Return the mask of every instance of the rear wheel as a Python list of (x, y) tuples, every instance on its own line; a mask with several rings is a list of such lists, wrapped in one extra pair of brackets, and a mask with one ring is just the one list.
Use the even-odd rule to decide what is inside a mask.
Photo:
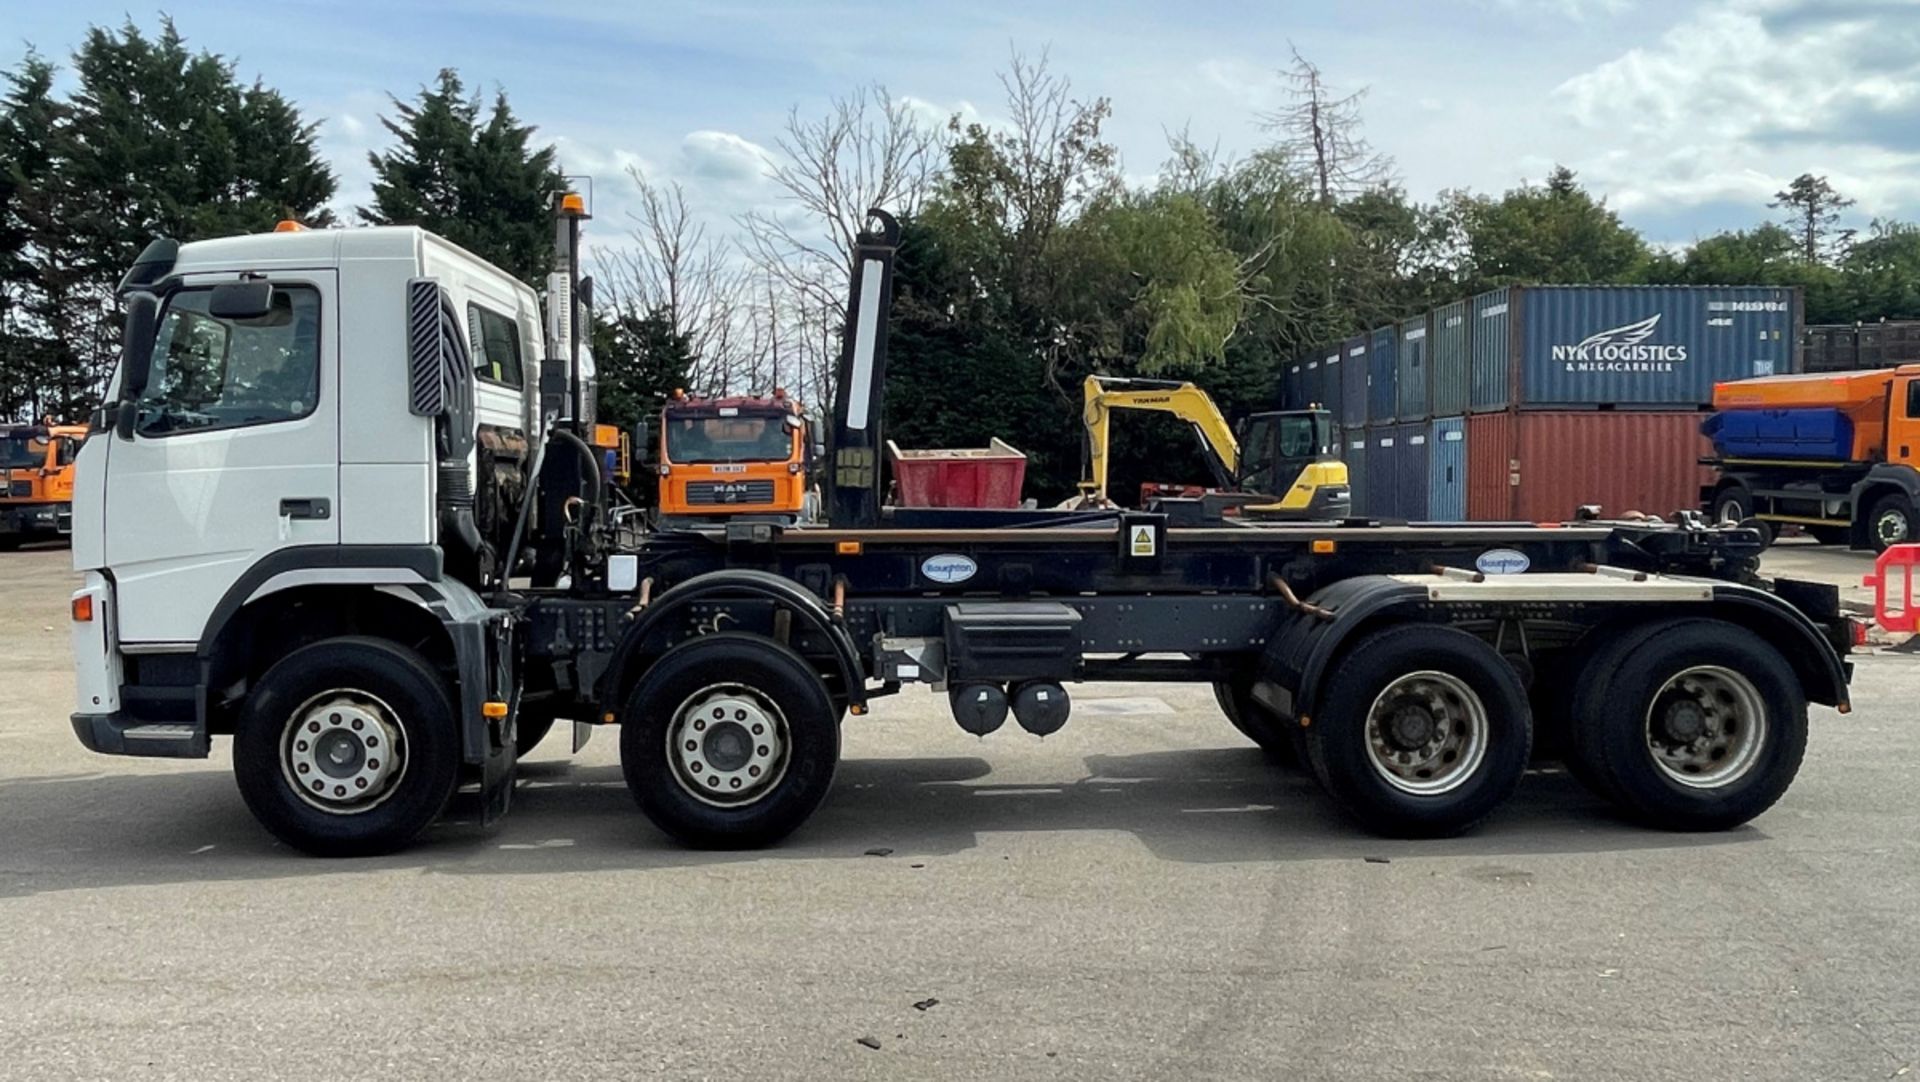
[(1903, 493), (1889, 493), (1876, 500), (1869, 514), (1868, 525), (1868, 536), (1876, 552), (1884, 551), (1892, 545), (1911, 542), (1914, 538), (1915, 516), (1913, 502)]
[(1369, 829), (1389, 836), (1426, 837), (1455, 834), (1474, 827), (1513, 792), (1524, 772), (1530, 753), (1531, 721), (1525, 691), (1511, 666), (1483, 641), (1455, 628), (1421, 625), (1391, 628), (1367, 635), (1342, 654), (1316, 715), (1304, 731), (1311, 765), (1331, 797)]
[(1576, 686), (1572, 733), (1579, 776), (1629, 816), (1654, 827), (1679, 830), (1720, 830), (1744, 823), (1773, 805), (1791, 784), (1803, 759), (1807, 734), (1805, 694), (1795, 673), (1782, 654), (1750, 631), (1722, 620), (1663, 621), (1639, 630), (1597, 655)]
[(798, 827), (816, 809), (830, 788), (839, 753), (839, 715), (824, 683), (805, 660), (781, 644), (752, 635), (725, 633), (704, 636), (669, 650), (645, 674), (629, 696), (621, 716), (621, 757), (626, 783), (647, 816), (664, 831), (687, 845), (703, 848), (748, 848), (773, 844)]
[(373, 638), (343, 637), (318, 642), (289, 653), (258, 680), (247, 700), (234, 739), (234, 771), (243, 798), (258, 819), (282, 841), (315, 855), (348, 856), (386, 853), (404, 846), (441, 813), (454, 789), (461, 750), (446, 682), (421, 656), (402, 646)]

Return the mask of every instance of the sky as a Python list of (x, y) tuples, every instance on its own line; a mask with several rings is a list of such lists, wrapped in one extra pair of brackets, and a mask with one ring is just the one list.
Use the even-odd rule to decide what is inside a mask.
[[(955, 113), (992, 123), (1001, 112), (997, 75), (1013, 50), (1046, 55), (1079, 96), (1111, 99), (1110, 136), (1130, 177), (1150, 178), (1166, 155), (1167, 132), (1181, 130), (1233, 157), (1265, 142), (1258, 117), (1286, 100), (1281, 70), (1297, 47), (1338, 91), (1365, 89), (1365, 134), (1418, 200), (1450, 187), (1497, 193), (1564, 163), (1652, 242), (1672, 245), (1768, 219), (1770, 196), (1803, 171), (1823, 174), (1856, 203), (1852, 225), (1880, 217), (1920, 218), (1920, 0), (1160, 0), (979, 0), (940, 4), (822, 0), (548, 4), (532, 0), (245, 0), (172, 0), (167, 9), (191, 45), (227, 55), (244, 79), (263, 78), (322, 124), (320, 146), (339, 174), (343, 209), (368, 199), (367, 150), (388, 144), (379, 118), (450, 65), (475, 89), (505, 88), (517, 113), (557, 146), (567, 172), (590, 175), (599, 241), (617, 240), (632, 205), (631, 167), (660, 182), (679, 181), (718, 234), (742, 212), (780, 207), (764, 172), (791, 109), (804, 119), (825, 113), (834, 97), (874, 82), (938, 120)], [(63, 59), (94, 24), (157, 26), (158, 11), (80, 0), (55, 5), (0, 0), (0, 64), (12, 65), (29, 46)]]

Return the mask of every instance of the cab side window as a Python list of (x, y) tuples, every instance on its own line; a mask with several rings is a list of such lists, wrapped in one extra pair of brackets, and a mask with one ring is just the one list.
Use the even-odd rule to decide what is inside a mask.
[(276, 287), (268, 313), (255, 319), (226, 319), (209, 314), (210, 289), (183, 290), (169, 298), (158, 329), (148, 384), (137, 404), (136, 432), (151, 437), (286, 421), (310, 415), (318, 402), (320, 297), (313, 288)]
[(468, 304), (469, 331), (477, 376), (484, 380), (517, 389), (523, 387), (523, 374), (517, 326), (511, 317), (474, 304)]
[(1910, 418), (1920, 418), (1920, 378), (1910, 379), (1907, 385), (1907, 393), (1906, 416)]

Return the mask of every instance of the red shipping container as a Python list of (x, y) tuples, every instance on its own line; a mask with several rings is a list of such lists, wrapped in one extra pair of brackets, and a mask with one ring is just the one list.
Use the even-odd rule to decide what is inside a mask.
[(1022, 501), (1026, 455), (996, 437), (988, 448), (942, 449), (903, 449), (889, 439), (888, 448), (893, 464), (896, 504), (907, 507), (983, 508), (1018, 508)]
[(1697, 461), (1712, 452), (1709, 441), (1699, 432), (1705, 414), (1695, 411), (1507, 411), (1469, 416), (1467, 423), (1467, 517), (1480, 521), (1561, 522), (1571, 520), (1578, 505), (1598, 504), (1606, 518), (1632, 510), (1667, 517), (1677, 510), (1698, 507), (1700, 488), (1712, 480), (1712, 471)]

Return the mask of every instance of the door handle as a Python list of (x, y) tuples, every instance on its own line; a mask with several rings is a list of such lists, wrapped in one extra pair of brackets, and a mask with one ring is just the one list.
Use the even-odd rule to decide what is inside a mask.
[(330, 517), (330, 501), (325, 498), (285, 498), (279, 502), (279, 516), (290, 519), (324, 520)]

